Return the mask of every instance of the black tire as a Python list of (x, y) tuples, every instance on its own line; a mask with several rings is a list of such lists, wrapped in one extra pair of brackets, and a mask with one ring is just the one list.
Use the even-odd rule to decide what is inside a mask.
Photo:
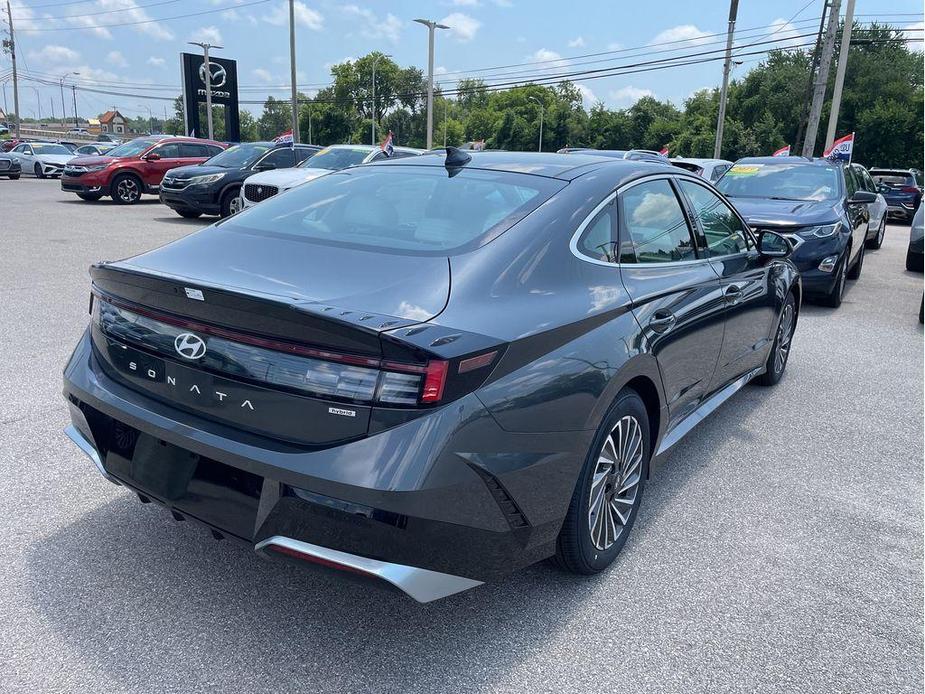
[(20, 174), (13, 174), (8, 176), (9, 180), (19, 180), (20, 176)]
[(143, 189), (143, 183), (135, 174), (119, 174), (112, 180), (111, 187), (111, 197), (117, 204), (128, 205), (136, 204), (140, 200)]
[(921, 323), (925, 323), (925, 296), (920, 304), (919, 321)]
[(907, 251), (905, 264), (906, 266), (906, 270), (914, 272), (923, 272), (923, 254), (917, 254), (910, 251)]
[(866, 240), (866, 247), (872, 250), (877, 250), (881, 248), (883, 240), (884, 240), (886, 224), (886, 215), (884, 215), (878, 228), (877, 233), (873, 238)]
[(862, 270), (866, 250), (865, 249), (865, 244), (862, 243), (856, 260), (847, 273), (847, 279), (852, 280), (856, 280), (860, 278)]
[(783, 375), (788, 361), (797, 318), (795, 296), (790, 292), (781, 313), (778, 322), (773, 343), (765, 365), (766, 371), (752, 381), (757, 384), (763, 386), (772, 386), (777, 384)]
[(838, 308), (842, 302), (847, 274), (847, 265), (850, 249), (846, 249), (845, 256), (839, 261), (834, 272), (838, 273), (837, 278), (831, 290), (821, 298), (823, 304), (832, 308)]
[(224, 192), (220, 202), (220, 217), (225, 218), (237, 214), (241, 209), (240, 195), (241, 191), (240, 187), (234, 187)]
[[(604, 570), (617, 558), (631, 531), (641, 502), (651, 454), (651, 446), (648, 415), (644, 403), (634, 390), (626, 388), (620, 392), (595, 436), (574, 490), (567, 514), (557, 540), (555, 560), (560, 567), (572, 573), (590, 575)], [(634, 455), (624, 456), (626, 467), (622, 473), (616, 469), (600, 478), (595, 488), (599, 490), (600, 501), (598, 514), (592, 518), (591, 496), (594, 479), (599, 466), (606, 465), (605, 457), (621, 457), (605, 454), (605, 447), (611, 434), (618, 427), (626, 426), (625, 438)], [(600, 520), (600, 532), (610, 532), (612, 526), (615, 536), (608, 545), (609, 536), (604, 535), (602, 546), (596, 546), (593, 536)], [(632, 484), (632, 496), (619, 494), (620, 488), (626, 488), (626, 484)], [(615, 521), (612, 525), (605, 524), (609, 517)], [(612, 509), (624, 509), (624, 515)]]
[(37, 161), (34, 166), (33, 172), (36, 178), (42, 179), (46, 178), (42, 167)]
[(193, 210), (177, 209), (177, 213), (182, 217), (190, 219), (195, 219), (200, 217), (202, 213), (198, 211)]
[(101, 200), (102, 194), (100, 193), (77, 193), (77, 197), (85, 201), (93, 202)]

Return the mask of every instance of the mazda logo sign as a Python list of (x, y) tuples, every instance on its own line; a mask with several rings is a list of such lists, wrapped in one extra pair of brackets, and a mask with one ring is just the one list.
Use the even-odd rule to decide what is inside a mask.
[(176, 352), (185, 358), (193, 360), (201, 358), (206, 352), (206, 346), (204, 341), (196, 335), (191, 333), (181, 333), (175, 339), (174, 343)]
[[(227, 80), (227, 75), (224, 67), (211, 61), (209, 62), (210, 78), (210, 84), (211, 88), (215, 89), (223, 87)], [(199, 75), (203, 84), (206, 84), (206, 64), (204, 61), (199, 69)]]

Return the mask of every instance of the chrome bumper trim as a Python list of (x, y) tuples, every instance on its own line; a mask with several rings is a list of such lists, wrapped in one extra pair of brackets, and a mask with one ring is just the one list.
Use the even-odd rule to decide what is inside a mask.
[(255, 551), (264, 555), (271, 546), (281, 547), (329, 562), (341, 565), (386, 581), (393, 585), (418, 602), (424, 603), (439, 599), (481, 585), (482, 582), (462, 577), (410, 566), (381, 561), (315, 545), (283, 536), (273, 536), (262, 541), (255, 546)]
[(105, 470), (98, 452), (93, 443), (73, 424), (69, 424), (65, 429), (65, 433), (71, 440), (94, 464), (97, 469), (103, 477), (117, 485), (122, 484)]

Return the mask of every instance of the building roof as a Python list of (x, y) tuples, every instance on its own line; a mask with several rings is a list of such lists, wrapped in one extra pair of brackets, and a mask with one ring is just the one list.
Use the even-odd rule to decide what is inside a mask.
[(122, 114), (116, 110), (112, 110), (105, 112), (99, 119), (100, 124), (107, 124), (112, 122), (117, 116), (123, 120), (125, 120)]

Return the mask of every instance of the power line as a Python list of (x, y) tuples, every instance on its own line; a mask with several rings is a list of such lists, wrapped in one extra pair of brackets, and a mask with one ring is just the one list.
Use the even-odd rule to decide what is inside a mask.
[[(95, 12), (82, 12), (78, 14), (55, 16), (29, 17), (13, 17), (17, 21), (25, 21), (29, 22), (40, 21), (49, 21), (99, 15), (104, 14), (111, 14), (119, 12), (142, 9), (170, 4), (175, 4), (181, 0), (160, 0), (159, 2), (155, 2), (143, 5), (137, 5)], [(29, 6), (20, 6), (30, 8)]]

